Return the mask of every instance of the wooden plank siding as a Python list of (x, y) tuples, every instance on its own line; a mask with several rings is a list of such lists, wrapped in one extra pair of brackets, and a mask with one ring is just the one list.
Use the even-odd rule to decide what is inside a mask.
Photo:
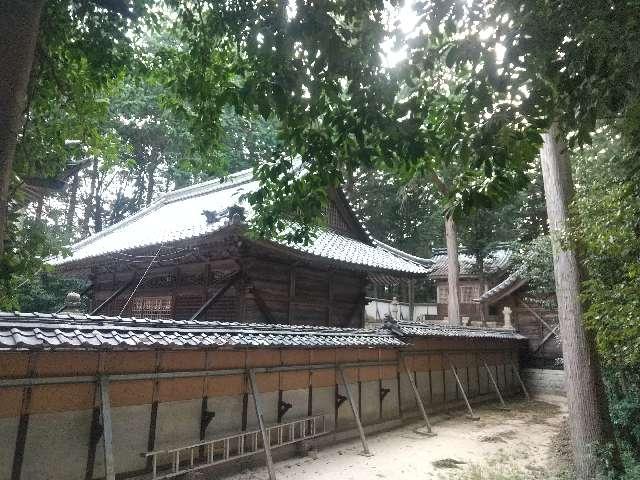
[[(364, 303), (366, 277), (360, 273), (291, 263), (291, 259), (277, 258), (272, 255), (260, 257), (259, 252), (251, 251), (239, 256), (240, 262), (230, 258), (217, 258), (205, 263), (193, 262), (184, 264), (152, 266), (135, 293), (135, 297), (171, 296), (172, 300), (172, 318), (179, 320), (189, 319), (220, 287), (222, 279), (239, 269), (239, 263), (245, 265), (243, 280), (232, 286), (202, 314), (201, 319), (212, 321), (233, 321), (330, 326), (362, 326), (361, 308)], [(120, 287), (135, 278), (135, 272), (104, 272), (95, 274), (94, 281), (95, 285), (91, 308), (99, 305), (108, 298)], [(135, 316), (132, 300), (123, 308), (138, 281), (112, 299), (98, 314), (113, 316)]]

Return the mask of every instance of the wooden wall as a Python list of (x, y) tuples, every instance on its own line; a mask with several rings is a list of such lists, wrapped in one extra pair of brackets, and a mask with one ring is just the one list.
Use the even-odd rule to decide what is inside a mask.
[[(297, 265), (271, 257), (257, 257), (253, 255), (236, 259), (226, 258), (212, 259), (206, 262), (195, 262), (171, 266), (153, 266), (135, 293), (134, 297), (157, 296), (171, 296), (173, 300), (171, 318), (188, 319), (213, 295), (225, 284), (228, 275), (241, 269), (242, 274), (233, 285), (200, 318), (205, 320), (357, 327), (362, 326), (366, 279), (363, 274), (325, 268), (315, 268), (308, 265)], [(100, 273), (95, 276), (92, 309), (98, 306), (120, 287), (135, 277), (134, 272), (124, 271), (115, 273)], [(133, 299), (123, 308), (137, 282), (135, 279), (130, 287), (115, 298), (98, 313), (107, 315), (138, 316), (133, 309)]]
[[(332, 365), (367, 362), (367, 365), (345, 367), (346, 379), (354, 393), (362, 421), (366, 425), (394, 422), (417, 415), (415, 397), (399, 360), (401, 350), (380, 348), (265, 349), (105, 351), (0, 352), (0, 378), (83, 376), (128, 374), (150, 374), (150, 378), (109, 380), (109, 391), (113, 422), (113, 441), (116, 472), (119, 478), (137, 477), (149, 470), (140, 453), (160, 448), (178, 447), (231, 433), (256, 429), (245, 371), (249, 368), (327, 364)], [(95, 382), (0, 388), (0, 480), (19, 478), (33, 480), (78, 480), (103, 477), (101, 445), (95, 434), (99, 419), (99, 388)], [(461, 395), (451, 371), (453, 364), (469, 397), (477, 400), (493, 398), (484, 361), (506, 396), (519, 389), (512, 371), (517, 367), (518, 342), (489, 340), (416, 338), (406, 361), (428, 411), (436, 411), (461, 405)], [(344, 388), (335, 368), (256, 373), (257, 387), (261, 395), (267, 425), (278, 423), (280, 399), (294, 405), (281, 421), (291, 421), (310, 415), (326, 415), (332, 432), (352, 432), (355, 425), (348, 403), (336, 403)], [(224, 376), (196, 375), (199, 371), (240, 369)], [(153, 376), (172, 372), (196, 372), (195, 376), (171, 378)], [(216, 411), (215, 419), (202, 430), (202, 420), (207, 411)]]

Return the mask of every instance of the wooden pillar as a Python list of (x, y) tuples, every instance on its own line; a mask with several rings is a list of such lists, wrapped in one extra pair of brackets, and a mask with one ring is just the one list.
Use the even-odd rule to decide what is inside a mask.
[(294, 265), (289, 272), (289, 280), (288, 303), (288, 324), (295, 324), (295, 308), (296, 284), (296, 268)]
[(276, 477), (271, 454), (270, 437), (265, 425), (261, 400), (260, 395), (257, 389), (257, 385), (254, 369), (249, 369), (248, 373), (250, 386), (253, 399), (256, 416), (258, 421), (262, 436), (268, 472), (269, 474), (269, 480), (276, 480)]
[(100, 388), (100, 407), (102, 420), (103, 430), (104, 456), (105, 474), (105, 480), (115, 480), (115, 468), (113, 452), (113, 445), (112, 426), (108, 379), (106, 376), (101, 376), (99, 380)]
[(363, 447), (363, 453), (368, 456), (372, 455), (368, 445), (364, 431), (360, 419), (360, 415), (357, 407), (354, 401), (350, 386), (347, 382), (343, 367), (338, 364), (338, 368), (347, 397), (359, 432), (360, 437)]
[(505, 403), (502, 395), (500, 391), (497, 383), (493, 375), (490, 370), (489, 366), (487, 364), (483, 359), (483, 363), (489, 377), (489, 378), (493, 385), (495, 391), (501, 404), (501, 408), (507, 410), (509, 410), (508, 409)]
[(327, 325), (332, 325), (333, 311), (333, 300), (334, 295), (333, 286), (333, 273), (329, 270), (328, 279), (328, 292)]
[[(11, 480), (20, 480), (27, 434), (29, 422), (29, 413), (31, 405), (32, 389), (31, 385), (23, 388), (20, 415), (16, 437), (12, 467)], [(30, 353), (28, 363), (28, 376), (33, 377), (35, 373), (36, 353)]]
[(432, 428), (427, 414), (416, 384), (415, 378), (411, 373), (409, 369), (406, 357), (402, 356), (401, 359), (401, 368), (403, 368), (406, 374), (412, 388), (416, 402), (423, 418), (424, 419), (428, 434), (432, 434)]
[(415, 321), (415, 312), (414, 314), (415, 306), (415, 279), (408, 279), (409, 312), (409, 316), (408, 321)]

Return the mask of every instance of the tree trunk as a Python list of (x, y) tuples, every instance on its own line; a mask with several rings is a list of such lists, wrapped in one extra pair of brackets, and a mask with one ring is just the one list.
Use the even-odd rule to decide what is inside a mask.
[(157, 168), (157, 164), (154, 162), (150, 162), (147, 171), (147, 179), (148, 177), (145, 205), (150, 205), (153, 199), (153, 195), (155, 190), (156, 181), (155, 176), (155, 172)]
[(96, 233), (102, 231), (103, 227), (103, 210), (102, 203), (103, 203), (101, 195), (104, 181), (104, 178), (99, 178), (98, 177), (94, 194), (94, 199), (93, 203), (94, 207), (93, 213), (94, 225), (94, 229)]
[(569, 224), (568, 205), (572, 191), (572, 181), (566, 146), (559, 137), (560, 132), (558, 127), (555, 123), (543, 137), (544, 142), (541, 151), (541, 161), (550, 234), (552, 241), (555, 280), (569, 414), (569, 424), (575, 460), (576, 477), (582, 480), (596, 479), (598, 463), (596, 448), (604, 441), (602, 404), (599, 400), (598, 389), (598, 360), (582, 321), (582, 307), (579, 296), (579, 270), (575, 250), (567, 240)]
[[(487, 291), (486, 278), (484, 269), (485, 259), (484, 252), (478, 250), (476, 253), (476, 257), (478, 270), (479, 280), (479, 297)], [(478, 303), (478, 307), (480, 310), (481, 321), (483, 327), (486, 327), (487, 323), (489, 305), (486, 302)]]
[(445, 230), (448, 262), (447, 266), (448, 278), (448, 322), (452, 325), (461, 325), (459, 294), (459, 273), (460, 269), (459, 264), (456, 225), (452, 217), (446, 217), (445, 222)]
[(33, 63), (41, 16), (44, 0), (0, 0), (0, 57), (2, 64), (0, 71), (0, 256), (4, 251), (4, 247), (8, 215), (9, 190), (15, 153), (26, 102), (28, 84)]
[(75, 213), (77, 205), (77, 193), (79, 185), (79, 175), (80, 174), (76, 173), (73, 178), (69, 191), (69, 197), (68, 208), (66, 214), (66, 222), (65, 229), (68, 237), (71, 239), (73, 235), (73, 232)]
[(98, 165), (99, 161), (96, 157), (92, 163), (91, 175), (90, 180), (90, 189), (88, 193), (84, 211), (83, 223), (82, 224), (82, 236), (85, 237), (90, 234), (90, 220), (93, 215), (95, 191), (96, 191), (96, 185), (98, 177)]
[(39, 223), (41, 221), (44, 203), (44, 195), (41, 195), (38, 199), (38, 200), (35, 213), (35, 221)]

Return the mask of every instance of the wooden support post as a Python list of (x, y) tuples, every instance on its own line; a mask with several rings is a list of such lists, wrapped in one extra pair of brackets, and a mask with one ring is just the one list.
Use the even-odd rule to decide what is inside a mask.
[(419, 408), (425, 423), (427, 430), (427, 435), (436, 435), (432, 432), (432, 428), (427, 414), (416, 384), (414, 379), (408, 367), (407, 361), (406, 357), (402, 356), (401, 359), (402, 366), (408, 378), (415, 396), (416, 402)]
[(473, 411), (465, 391), (458, 375), (457, 370), (454, 364), (450, 360), (448, 356), (446, 356), (448, 362), (450, 366), (455, 378), (460, 391), (462, 395), (469, 413), (469, 418), (473, 420), (479, 420), (479, 417), (475, 415)]
[[(158, 409), (159, 399), (159, 383), (158, 378), (153, 380), (152, 400), (150, 414), (149, 429), (147, 439), (147, 451), (150, 452), (154, 450), (155, 446), (157, 426)], [(155, 374), (159, 373), (160, 367), (160, 352), (156, 350), (155, 357)], [(152, 458), (147, 456), (146, 467), (147, 472), (152, 470)]]
[(353, 414), (355, 419), (361, 440), (363, 447), (363, 451), (364, 455), (371, 456), (372, 454), (369, 448), (362, 425), (360, 420), (359, 413), (354, 401), (350, 386), (347, 382), (343, 367), (338, 364), (338, 368), (347, 397)]
[(115, 291), (96, 308), (90, 312), (90, 315), (94, 315), (98, 314), (101, 310), (115, 299), (119, 295), (125, 291), (133, 282), (135, 278), (129, 279), (129, 281), (122, 285)]
[[(28, 430), (32, 396), (32, 386), (25, 386), (22, 391), (22, 398), (21, 402), (20, 415), (16, 437), (11, 474), (11, 480), (20, 480), (21, 476), (27, 434)], [(31, 378), (35, 376), (35, 368), (37, 357), (36, 352), (31, 352), (28, 356), (28, 376)]]
[(296, 278), (296, 270), (294, 265), (289, 272), (289, 282), (288, 305), (288, 323), (291, 324), (295, 323), (295, 304)]
[(193, 315), (190, 319), (191, 321), (195, 320), (220, 298), (224, 295), (229, 288), (238, 280), (240, 274), (239, 270), (229, 275), (228, 279), (219, 290), (216, 291)]
[(22, 463), (23, 463), (26, 440), (29, 422), (29, 413), (32, 391), (32, 387), (28, 386), (23, 389), (21, 412), (19, 420), (14, 451), (13, 462), (12, 467), (11, 480), (21, 480)]
[(102, 436), (102, 426), (100, 423), (100, 409), (96, 407), (93, 409), (89, 437), (89, 441), (86, 466), (85, 471), (85, 480), (93, 480), (94, 476), (94, 469), (97, 447), (99, 440)]
[(509, 410), (505, 403), (496, 381), (490, 370), (489, 366), (487, 364), (483, 359), (483, 363), (489, 377), (498, 397), (501, 404), (501, 408), (505, 410)]
[(112, 423), (111, 418), (111, 409), (108, 385), (108, 378), (105, 376), (101, 376), (99, 380), (100, 384), (100, 407), (102, 419), (103, 430), (104, 452), (105, 478), (107, 480), (115, 480), (115, 469), (113, 451)]
[(410, 279), (408, 282), (409, 309), (409, 318), (408, 320), (412, 322), (416, 320), (414, 317), (415, 305), (415, 279)]
[(530, 395), (520, 375), (519, 371), (516, 367), (514, 363), (512, 361), (510, 362), (512, 369), (512, 370), (516, 376), (524, 394), (527, 401), (530, 401), (531, 399)]
[(248, 374), (250, 388), (254, 403), (255, 410), (262, 436), (268, 472), (269, 474), (269, 480), (276, 480), (276, 477), (271, 453), (270, 438), (267, 433), (267, 430), (264, 423), (263, 411), (259, 392), (258, 392), (255, 372), (253, 369), (249, 369)]
[(266, 303), (258, 291), (252, 283), (251, 287), (251, 291), (253, 295), (254, 300), (260, 311), (265, 318), (268, 324), (276, 324), (278, 323), (274, 316), (273, 316)]
[(333, 313), (333, 301), (334, 297), (333, 284), (333, 276), (331, 270), (328, 274), (328, 296), (327, 301), (328, 299), (327, 306), (327, 325), (332, 325)]

